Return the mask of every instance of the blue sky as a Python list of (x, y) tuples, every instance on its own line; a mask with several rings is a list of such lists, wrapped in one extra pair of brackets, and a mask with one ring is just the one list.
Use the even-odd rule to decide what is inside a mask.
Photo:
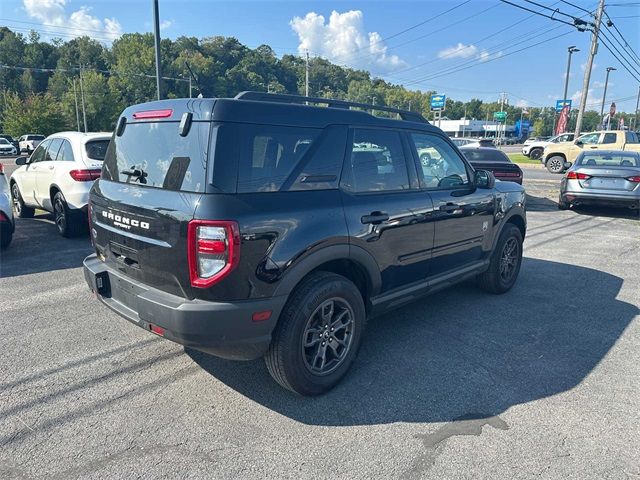
[[(509, 92), (509, 103), (534, 106), (550, 106), (562, 96), (568, 45), (575, 45), (582, 50), (573, 56), (568, 96), (577, 104), (591, 34), (577, 32), (574, 28), (524, 11), (496, 0), (402, 1), (380, 0), (358, 1), (308, 0), (270, 1), (219, 1), (159, 0), (163, 36), (173, 38), (183, 35), (201, 37), (217, 35), (234, 36), (250, 47), (268, 43), (278, 54), (302, 52), (307, 47), (312, 55), (321, 55), (337, 63), (370, 70), (373, 74), (414, 89), (434, 90), (460, 100), (476, 97), (485, 100), (496, 100), (501, 91)], [(25, 33), (32, 27), (45, 37), (58, 36), (67, 39), (83, 33), (105, 42), (121, 33), (151, 31), (151, 0), (2, 0), (0, 7), (0, 25), (6, 25)], [(634, 110), (638, 83), (601, 44), (595, 61), (588, 104), (597, 111), (602, 97), (606, 66), (618, 68), (610, 76), (607, 100), (618, 99), (619, 110)], [(640, 4), (627, 0), (612, 0), (607, 12), (633, 49), (640, 54)], [(586, 14), (562, 1), (541, 0), (538, 2), (577, 16)], [(573, 4), (591, 11), (598, 1), (572, 0)], [(539, 42), (545, 42), (518, 53), (513, 52)], [(523, 0), (513, 1), (537, 9)]]

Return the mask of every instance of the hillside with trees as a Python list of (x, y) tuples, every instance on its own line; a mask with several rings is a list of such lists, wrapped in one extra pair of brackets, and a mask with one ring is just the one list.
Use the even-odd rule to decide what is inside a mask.
[[(57, 131), (77, 129), (83, 123), (82, 114), (76, 118), (76, 100), (81, 98), (80, 74), (85, 100), (86, 119), (89, 131), (111, 131), (118, 115), (126, 106), (155, 99), (156, 93), (153, 37), (151, 33), (124, 34), (108, 46), (86, 36), (67, 41), (56, 39), (46, 43), (35, 31), (26, 36), (0, 26), (0, 131), (16, 136), (30, 131), (47, 135)], [(267, 44), (251, 49), (234, 38), (215, 36), (201, 39), (183, 36), (174, 40), (162, 39), (161, 46), (164, 94), (168, 98), (189, 97), (189, 66), (198, 80), (193, 80), (193, 96), (230, 97), (245, 89), (287, 93), (305, 93), (305, 59), (292, 55), (277, 56)], [(321, 58), (311, 58), (310, 63), (310, 95), (384, 105), (419, 111), (428, 118), (431, 91), (414, 91), (371, 76), (369, 72), (341, 67)], [(499, 102), (484, 102), (478, 99), (462, 102), (448, 98), (445, 115), (451, 119), (469, 118), (486, 119), (499, 109)], [(550, 134), (554, 122), (552, 108), (529, 107), (529, 116), (536, 135)], [(595, 128), (598, 121), (598, 112), (590, 111), (585, 114), (584, 131)], [(521, 108), (506, 104), (509, 119), (520, 118)]]

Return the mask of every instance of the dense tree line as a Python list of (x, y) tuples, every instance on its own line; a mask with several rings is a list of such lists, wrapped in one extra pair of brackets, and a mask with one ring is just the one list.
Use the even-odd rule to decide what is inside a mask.
[[(155, 99), (156, 92), (153, 36), (149, 33), (124, 34), (109, 47), (86, 36), (67, 41), (56, 39), (45, 43), (35, 31), (26, 36), (0, 26), (0, 130), (16, 136), (29, 132), (47, 134), (66, 129), (74, 129), (83, 124), (82, 113), (76, 116), (76, 101), (80, 102), (80, 74), (85, 101), (86, 119), (90, 131), (111, 131), (118, 115), (126, 106)], [(175, 40), (165, 39), (161, 40), (162, 75), (173, 79), (163, 80), (164, 94), (170, 98), (189, 96), (189, 65), (197, 78), (193, 83), (193, 96), (200, 94), (206, 97), (230, 97), (245, 89), (289, 93), (305, 93), (305, 59), (292, 55), (277, 56), (267, 44), (251, 50), (236, 39), (217, 36), (200, 39), (182, 36)], [(413, 91), (371, 76), (368, 72), (341, 67), (321, 58), (311, 58), (310, 63), (310, 95), (386, 105), (418, 111), (428, 118), (431, 92)], [(462, 102), (448, 98), (445, 113), (451, 119), (467, 118), (486, 119), (499, 109), (498, 102), (484, 102), (478, 99)], [(551, 134), (554, 118), (552, 109), (530, 108), (528, 114), (536, 134)], [(584, 129), (588, 130), (596, 127), (598, 119), (597, 112), (587, 112)], [(511, 121), (520, 117), (521, 108), (506, 104), (505, 108)]]

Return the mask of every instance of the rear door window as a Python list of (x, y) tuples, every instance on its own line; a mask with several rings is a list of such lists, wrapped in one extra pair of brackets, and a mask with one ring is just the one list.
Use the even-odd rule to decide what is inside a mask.
[(74, 157), (72, 147), (68, 140), (64, 140), (58, 152), (57, 161), (69, 161), (74, 162)]
[(617, 137), (616, 133), (605, 133), (602, 142), (602, 144), (615, 144), (617, 139)]
[(59, 148), (62, 145), (63, 139), (59, 138), (55, 138), (51, 140), (51, 141), (47, 150), (44, 161), (56, 161)]
[(162, 189), (192, 192), (204, 192), (205, 188), (210, 126), (210, 122), (193, 122), (188, 134), (184, 137), (179, 134), (179, 122), (137, 122), (127, 124), (122, 135), (113, 137), (106, 150), (102, 175), (102, 179), (123, 183), (129, 183)]
[(357, 193), (409, 190), (410, 186), (406, 159), (400, 135), (397, 131), (365, 129), (354, 129), (349, 161), (345, 169), (345, 177), (342, 182), (344, 189)]

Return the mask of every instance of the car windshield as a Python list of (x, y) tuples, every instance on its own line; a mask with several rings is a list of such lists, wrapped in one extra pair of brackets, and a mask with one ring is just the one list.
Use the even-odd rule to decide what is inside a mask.
[(27, 140), (38, 140), (40, 141), (44, 139), (45, 137), (42, 135), (29, 135), (27, 138)]
[(635, 154), (613, 153), (609, 154), (605, 153), (589, 153), (581, 156), (577, 159), (576, 164), (578, 166), (593, 167), (640, 167), (640, 156)]
[(470, 149), (460, 149), (465, 156), (471, 163), (478, 162), (493, 162), (510, 163), (509, 159), (501, 150), (486, 148), (488, 149)]

